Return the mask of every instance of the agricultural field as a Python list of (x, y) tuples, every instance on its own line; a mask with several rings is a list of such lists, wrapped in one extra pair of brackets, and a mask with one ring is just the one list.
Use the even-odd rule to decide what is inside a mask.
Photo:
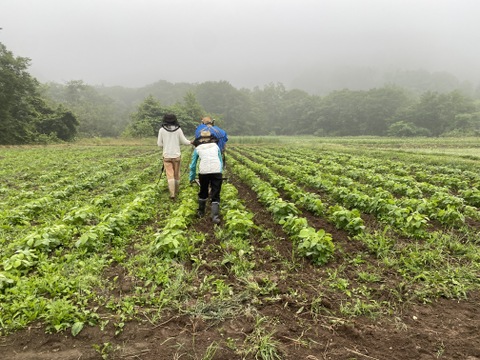
[(198, 186), (189, 184), (187, 167), (192, 150), (184, 146), (180, 197), (170, 201), (155, 139), (136, 142), (104, 141), (53, 146), (0, 148), (0, 358), (9, 360), (164, 359), (360, 359), (480, 359), (480, 142), (477, 138), (420, 140), (365, 138), (232, 138), (228, 145), (221, 204), (222, 223), (215, 226), (207, 215), (199, 220), (196, 216)]

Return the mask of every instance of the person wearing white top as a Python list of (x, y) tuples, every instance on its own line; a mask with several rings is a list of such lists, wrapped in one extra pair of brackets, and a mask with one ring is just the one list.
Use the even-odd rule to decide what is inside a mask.
[(163, 121), (158, 133), (157, 145), (163, 149), (163, 166), (165, 170), (171, 199), (175, 199), (178, 194), (180, 185), (180, 176), (181, 154), (180, 145), (190, 145), (193, 143), (186, 138), (178, 122), (176, 115), (172, 114), (164, 114)]
[(220, 220), (219, 213), (220, 195), (222, 184), (223, 161), (221, 151), (218, 145), (218, 139), (213, 136), (208, 130), (203, 130), (198, 138), (194, 140), (193, 145), (196, 146), (192, 154), (192, 159), (190, 165), (190, 170), (189, 179), (191, 183), (195, 181), (198, 163), (198, 173), (200, 189), (198, 195), (198, 209), (197, 213), (198, 217), (203, 217), (205, 213), (205, 209), (209, 196), (211, 200), (211, 216), (213, 224), (219, 224)]

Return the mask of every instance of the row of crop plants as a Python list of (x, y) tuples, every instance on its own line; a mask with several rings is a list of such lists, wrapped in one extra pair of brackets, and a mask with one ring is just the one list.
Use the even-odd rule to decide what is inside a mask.
[[(110, 166), (110, 171), (93, 169), (88, 162), (84, 163), (85, 171), (89, 170), (88, 180), (71, 186), (67, 197), (58, 196), (59, 203), (54, 205), (47, 203), (34, 212), (24, 212), (25, 221), (12, 223), (12, 217), (7, 213), (2, 220), (2, 250), (0, 260), (0, 327), (6, 331), (20, 328), (35, 320), (45, 321), (49, 330), (60, 330), (73, 324), (94, 321), (96, 316), (86, 304), (95, 301), (94, 287), (102, 286), (100, 275), (102, 270), (112, 260), (108, 250), (129, 238), (139, 225), (155, 216), (160, 210), (158, 205), (159, 191), (154, 181), (157, 169), (150, 156), (130, 158), (118, 148), (116, 157), (123, 154), (126, 159), (120, 159), (118, 166)], [(141, 163), (139, 167), (133, 165)]]
[[(98, 279), (94, 273), (72, 283), (71, 274), (74, 278), (76, 272), (82, 273), (82, 266), (89, 268), (88, 263), (92, 261), (98, 264), (102, 253), (116, 242), (128, 237), (135, 230), (137, 226), (153, 216), (157, 210), (157, 190), (154, 185), (146, 184), (139, 191), (133, 200), (125, 204), (114, 212), (109, 211), (107, 215), (92, 227), (78, 224), (59, 224), (40, 232), (34, 232), (9, 247), (14, 253), (7, 252), (2, 259), (2, 270), (0, 274), (0, 289), (3, 293), (0, 297), (3, 315), (7, 318), (10, 326), (27, 321), (33, 321), (29, 307), (37, 308), (41, 307), (43, 311), (57, 301), (70, 303), (72, 311), (77, 306), (67, 300), (71, 297), (79, 301), (84, 301), (80, 296), (86, 292), (85, 283), (90, 280), (97, 285)], [(61, 272), (54, 275), (53, 283), (45, 289), (46, 285), (53, 281), (49, 277), (51, 267)], [(33, 299), (25, 294), (33, 294), (38, 295)], [(2, 319), (2, 323), (7, 324), (7, 320)], [(54, 296), (58, 294), (63, 295), (59, 298)], [(53, 324), (56, 330), (60, 329)]]
[[(88, 149), (81, 153), (65, 151), (62, 153), (54, 153), (37, 160), (29, 162), (30, 167), (19, 172), (21, 178), (12, 174), (1, 174), (2, 183), (0, 193), (0, 203), (6, 207), (14, 207), (55, 192), (67, 191), (67, 195), (76, 188), (68, 189), (73, 186), (78, 186), (79, 181), (85, 183), (83, 186), (87, 189), (89, 180), (93, 169), (98, 173), (105, 172), (109, 172), (112, 168), (121, 167), (125, 169), (134, 166), (142, 164), (143, 158), (147, 156), (151, 158), (151, 154), (144, 154), (140, 156), (131, 156), (125, 157), (128, 153), (119, 158), (115, 158), (111, 151), (105, 153), (96, 149), (90, 152), (96, 155), (95, 161), (89, 158), (93, 155), (85, 156), (89, 153)], [(19, 163), (29, 160), (21, 157), (18, 159)], [(3, 167), (5, 159), (0, 159), (0, 163)], [(124, 153), (117, 151), (117, 156)]]
[[(183, 311), (188, 311), (181, 302), (190, 292), (199, 302), (202, 297), (202, 293), (208, 288), (214, 287), (218, 289), (226, 286), (223, 280), (211, 277), (201, 279), (201, 283), (195, 278), (198, 267), (205, 264), (204, 255), (200, 253), (200, 249), (205, 241), (206, 234), (196, 232), (194, 226), (197, 221), (205, 221), (210, 223), (212, 227), (211, 233), (217, 237), (219, 244), (226, 250), (222, 264), (229, 267), (234, 274), (241, 276), (255, 266), (248, 258), (253, 249), (250, 243), (250, 234), (255, 225), (252, 220), (253, 214), (248, 212), (238, 197), (238, 192), (233, 185), (225, 183), (222, 188), (222, 201), (221, 212), (223, 220), (221, 225), (215, 225), (206, 218), (199, 219), (196, 217), (197, 195), (197, 187), (189, 187), (182, 190), (176, 202), (171, 204), (165, 217), (159, 222), (143, 231), (137, 244), (135, 254), (125, 261), (123, 261), (130, 277), (143, 286), (136, 288), (136, 294), (140, 297), (132, 301), (147, 303), (152, 319), (157, 317), (164, 307), (171, 309), (177, 307)], [(186, 268), (184, 264), (190, 264), (190, 270)]]
[[(87, 190), (82, 198), (76, 197), (67, 201), (66, 196), (55, 194), (47, 199), (45, 198), (23, 205), (20, 210), (16, 209), (4, 212), (5, 216), (1, 220), (2, 228), (8, 233), (4, 240), (5, 245), (2, 249), (2, 254), (8, 255), (12, 252), (22, 248), (24, 244), (42, 242), (47, 243), (51, 240), (55, 243), (56, 233), (62, 229), (74, 237), (83, 232), (82, 227), (87, 227), (99, 224), (111, 214), (115, 212), (117, 207), (122, 206), (128, 198), (136, 194), (131, 191), (137, 189), (145, 179), (151, 178), (155, 171), (153, 167), (148, 168), (139, 173), (135, 173), (124, 181), (113, 185), (109, 191), (102, 187), (101, 190), (105, 192), (95, 196), (93, 190), (100, 181), (111, 180), (116, 173), (125, 169), (119, 166), (106, 175), (104, 171), (92, 176), (98, 181), (89, 181), (87, 188), (84, 183), (77, 184), (72, 192), (77, 192)], [(23, 215), (19, 222), (19, 214)]]
[[(480, 285), (477, 274), (479, 270), (478, 230), (463, 227), (454, 231), (448, 229), (418, 232), (418, 228), (404, 228), (405, 222), (393, 221), (387, 217), (396, 216), (395, 212), (385, 213), (385, 219), (378, 217), (387, 224), (383, 231), (367, 229), (356, 234), (353, 239), (361, 241), (381, 262), (386, 267), (398, 273), (404, 280), (402, 288), (390, 290), (397, 299), (418, 298), (424, 301), (440, 296), (462, 298), (471, 290), (478, 289)], [(310, 189), (318, 189), (324, 209), (336, 206), (338, 202), (351, 209), (358, 207), (364, 212), (364, 208), (354, 202), (350, 203), (342, 201), (341, 197), (335, 196), (337, 188), (347, 194), (356, 192), (357, 183), (349, 179), (348, 187), (337, 182), (329, 184), (322, 183), (322, 178), (331, 176), (326, 170), (319, 171), (315, 164), (304, 164), (296, 158), (281, 157), (281, 150), (275, 149), (271, 154), (263, 148), (244, 150), (240, 148), (230, 148), (230, 155), (242, 160), (249, 168), (256, 169), (257, 176), (266, 177), (279, 184), (292, 199), (301, 199), (302, 189), (297, 186), (302, 184)], [(402, 235), (417, 238), (421, 237), (424, 241), (407, 243), (397, 240)], [(318, 195), (304, 190), (304, 197), (317, 199)], [(315, 214), (315, 210), (302, 204), (303, 208)], [(316, 216), (324, 216), (317, 212)], [(323, 215), (328, 217), (328, 211)]]
[[(110, 152), (106, 153), (94, 151), (98, 158), (94, 161), (80, 157), (68, 160), (68, 155), (58, 154), (57, 162), (69, 166), (57, 166), (59, 169), (52, 171), (52, 166), (48, 165), (44, 160), (40, 160), (32, 165), (27, 179), (17, 181), (13, 181), (10, 176), (5, 177), (3, 183), (10, 185), (4, 187), (2, 192), (3, 196), (0, 200), (3, 206), (8, 207), (17, 207), (45, 196), (51, 196), (52, 193), (57, 195), (57, 197), (67, 197), (81, 190), (89, 190), (99, 185), (108, 186), (108, 183), (116, 181), (113, 175), (117, 175), (121, 178), (121, 172), (129, 169), (134, 166), (140, 170), (148, 166), (153, 159), (154, 154), (146, 153), (138, 156), (124, 156), (120, 149), (116, 156), (123, 155), (119, 158), (115, 158)], [(30, 175), (36, 171), (41, 171), (41, 174), (34, 176)], [(94, 169), (96, 174), (91, 175)]]
[[(157, 184), (158, 166), (150, 157), (145, 156), (143, 165), (127, 166), (120, 175), (114, 175), (90, 189), (78, 190), (79, 194), (41, 214), (44, 218), (38, 225), (32, 216), (29, 225), (3, 223), (0, 232), (4, 238), (16, 229), (18, 236), (9, 237), (8, 246), (2, 247), (0, 270), (0, 334), (22, 328), (35, 321), (43, 321), (50, 332), (71, 328), (75, 335), (87, 324), (104, 326), (111, 321), (120, 332), (127, 320), (139, 315), (145, 316), (153, 322), (160, 317), (163, 308), (177, 306), (183, 311), (200, 311), (198, 302), (193, 309), (185, 309), (185, 297), (213, 291), (220, 301), (232, 291), (223, 278), (207, 277), (199, 284), (193, 271), (202, 261), (197, 251), (205, 236), (192, 230), (196, 207), (196, 187), (183, 187), (178, 202), (167, 201), (165, 178)], [(479, 255), (472, 233), (465, 233), (462, 238), (446, 232), (427, 234), (423, 242), (398, 245), (389, 233), (357, 231), (354, 239), (364, 242), (385, 266), (401, 275), (404, 280), (401, 291), (427, 300), (435, 296), (461, 297), (478, 287)], [(313, 175), (301, 172), (298, 166), (292, 172), (267, 150), (250, 159), (232, 147), (229, 159), (229, 169), (256, 192), (260, 202), (271, 212), (274, 220), (282, 226), (296, 246), (298, 253), (322, 265), (333, 255), (334, 241), (324, 230), (313, 229), (305, 218), (299, 216), (301, 207), (319, 216), (334, 214), (335, 200), (330, 194), (325, 201), (323, 188), (320, 195), (302, 190), (299, 185), (312, 186), (303, 180)], [(213, 228), (225, 253), (222, 262), (235, 275), (244, 276), (256, 265), (251, 259), (255, 250), (250, 238), (254, 227), (253, 214), (246, 209), (233, 186), (227, 183), (222, 188), (222, 225)], [(101, 274), (116, 266), (124, 267), (135, 284), (124, 295), (108, 292), (123, 286), (114, 279), (105, 282)], [(283, 200), (275, 187), (287, 193), (294, 203)], [(181, 262), (192, 262), (193, 270), (187, 272)], [(344, 203), (338, 210), (352, 211)], [(348, 285), (343, 291), (353, 293)]]
[(293, 201), (296, 206), (305, 209), (318, 216), (325, 217), (337, 228), (345, 231), (351, 235), (355, 235), (364, 231), (365, 227), (363, 219), (360, 216), (360, 212), (356, 209), (351, 210), (336, 204), (332, 205), (328, 205), (324, 203), (319, 195), (306, 191), (297, 185), (289, 178), (282, 176), (277, 172), (270, 169), (268, 164), (250, 160), (244, 153), (240, 156), (234, 152), (233, 154), (236, 160), (244, 164), (250, 169), (261, 176), (278, 189), (282, 191)]
[[(330, 204), (329, 207), (333, 209), (337, 208), (350, 210), (355, 214), (355, 218), (360, 217), (359, 210), (376, 215), (382, 220), (384, 219), (378, 214), (385, 214), (385, 222), (394, 226), (406, 234), (412, 236), (417, 236), (423, 234), (427, 221), (421, 214), (412, 213), (408, 209), (402, 214), (399, 207), (394, 205), (395, 199), (391, 194), (385, 191), (377, 193), (375, 197), (371, 197), (364, 195), (362, 199), (364, 206), (355, 198), (349, 202), (344, 201), (336, 194), (340, 193), (345, 194), (351, 197), (355, 193), (355, 189), (351, 180), (347, 185), (332, 181), (332, 175), (328, 174), (328, 169), (323, 169), (321, 173), (317, 171), (317, 165), (305, 162), (300, 159), (291, 160), (283, 158), (280, 162), (276, 156), (268, 154), (266, 152), (255, 154), (253, 150), (250, 154), (255, 162), (261, 167), (270, 168), (277, 172), (286, 174), (290, 183), (295, 182), (308, 186), (321, 192), (329, 197), (324, 201)], [(394, 213), (397, 210), (398, 218)]]
[(350, 154), (344, 154), (328, 152), (312, 152), (311, 148), (300, 152), (294, 149), (291, 154), (312, 162), (329, 169), (329, 173), (336, 175), (342, 175), (372, 186), (380, 186), (399, 198), (404, 196), (420, 198), (439, 192), (449, 193), (453, 195), (457, 194), (465, 200), (466, 204), (478, 207), (480, 206), (480, 168), (469, 170), (452, 166), (432, 165), (413, 162), (409, 163), (364, 156), (354, 156)]
[[(440, 189), (454, 193), (469, 189), (475, 190), (480, 184), (480, 176), (478, 171), (461, 170), (452, 166), (429, 165), (425, 163), (417, 163), (412, 161), (411, 163), (381, 159), (364, 156), (357, 156), (349, 154), (326, 152), (314, 152), (310, 149), (300, 152), (294, 149), (291, 154), (328, 168), (332, 174), (341, 174), (361, 182), (375, 185), (378, 180), (382, 186), (388, 189), (400, 197), (406, 195), (406, 191), (411, 191), (410, 196), (422, 196), (422, 191), (429, 195)], [(271, 153), (272, 149), (264, 149)], [(384, 177), (389, 176), (386, 183)]]
[(294, 203), (283, 200), (280, 195), (277, 189), (269, 183), (259, 178), (256, 173), (246, 166), (241, 164), (235, 158), (229, 157), (229, 166), (239, 179), (246, 184), (256, 193), (260, 203), (264, 204), (272, 216), (275, 222), (281, 225), (284, 230), (289, 236), (296, 246), (298, 253), (302, 256), (307, 257), (317, 264), (323, 264), (327, 262), (333, 254), (335, 246), (331, 234), (322, 229), (318, 230), (309, 225), (306, 218), (299, 216), (300, 211)]
[[(243, 314), (243, 307), (247, 306), (252, 316), (256, 316), (255, 334), (246, 334), (237, 338), (230, 338), (223, 344), (213, 343), (212, 347), (227, 346), (241, 357), (258, 352), (257, 336), (259, 332), (267, 332), (266, 318), (261, 317), (249, 304), (253, 305), (262, 300), (257, 297), (266, 297), (273, 301), (277, 301), (266, 296), (277, 292), (276, 284), (263, 277), (259, 279), (254, 274), (258, 244), (254, 243), (269, 238), (268, 232), (254, 223), (254, 214), (246, 208), (234, 185), (224, 181), (221, 197), (221, 209), (222, 221), (220, 225), (214, 225), (207, 216), (200, 219), (196, 217), (197, 197), (198, 188), (194, 185), (190, 187), (182, 188), (176, 201), (170, 205), (167, 216), (157, 223), (150, 224), (139, 233), (134, 245), (134, 250), (122, 255), (121, 263), (128, 278), (134, 285), (121, 294), (112, 294), (105, 301), (108, 307), (116, 316), (104, 314), (98, 322), (103, 325), (112, 320), (118, 332), (123, 327), (126, 321), (133, 319), (146, 320), (154, 327), (165, 320), (165, 313), (172, 319), (177, 314), (190, 316), (193, 322), (200, 319), (214, 323)], [(198, 222), (212, 227), (208, 234), (194, 230)]]
[(349, 208), (355, 208), (374, 215), (381, 221), (398, 229), (408, 236), (420, 237), (425, 236), (431, 220), (435, 220), (447, 227), (461, 228), (466, 226), (466, 216), (476, 220), (480, 219), (480, 213), (476, 207), (466, 204), (461, 197), (451, 195), (439, 189), (429, 198), (414, 198), (406, 197), (398, 198), (380, 185), (388, 182), (388, 174), (385, 174), (383, 183), (378, 180), (374, 186), (338, 173), (338, 165), (332, 161), (333, 165), (320, 165), (310, 160), (297, 157), (293, 160), (288, 158), (279, 162), (273, 153), (271, 154), (267, 151), (258, 152), (252, 151), (256, 161), (268, 161), (271, 167), (295, 177), (298, 181), (325, 193), (335, 201), (340, 203)]
[[(44, 215), (48, 215), (55, 207), (75, 197), (75, 201), (84, 201), (81, 197), (86, 198), (90, 198), (95, 193), (116, 183), (111, 181), (116, 177), (122, 178), (126, 169), (130, 164), (112, 164), (108, 170), (98, 170), (93, 174), (82, 179), (75, 180), (75, 174), (71, 175), (71, 184), (65, 184), (62, 188), (28, 201), (16, 202), (16, 206), (10, 207), (6, 204), (3, 210), (0, 214), (0, 221), (11, 224), (28, 224), (35, 219), (37, 223), (40, 221), (39, 216)], [(150, 170), (143, 170), (139, 173), (145, 175), (151, 174)], [(122, 186), (128, 186), (127, 182)]]
[(34, 226), (23, 224), (14, 227), (8, 226), (3, 226), (5, 235), (2, 239), (3, 246), (0, 255), (0, 260), (5, 270), (15, 271), (33, 266), (37, 262), (33, 259), (38, 258), (38, 252), (44, 252), (48, 253), (60, 246), (64, 249), (74, 246), (96, 246), (101, 244), (99, 240), (107, 235), (111, 236), (123, 226), (123, 216), (113, 216), (119, 213), (126, 212), (126, 217), (133, 216), (128, 214), (130, 208), (124, 211), (125, 204), (139, 201), (138, 194), (144, 192), (142, 183), (149, 178), (150, 171), (134, 175), (111, 190), (93, 197), (86, 202), (63, 202), (57, 207), (48, 209), (48, 214), (45, 214), (45, 219)]
[[(58, 190), (78, 180), (88, 176), (89, 172), (85, 167), (85, 163), (99, 170), (107, 170), (112, 166), (123, 162), (122, 158), (117, 158), (120, 149), (102, 148), (87, 149), (67, 148), (41, 148), (39, 149), (2, 149), (0, 173), (0, 201), (14, 204), (29, 199)], [(144, 156), (144, 154), (136, 155), (125, 153), (125, 148), (122, 152), (127, 158)]]
[[(7, 333), (22, 328), (35, 321), (43, 321), (48, 331), (60, 331), (69, 328), (75, 336), (86, 324), (105, 326), (111, 321), (119, 332), (127, 320), (137, 316), (140, 308), (154, 320), (164, 306), (173, 306), (187, 290), (192, 291), (192, 287), (186, 286), (187, 276), (175, 263), (195, 258), (198, 245), (205, 236), (192, 231), (192, 224), (196, 218), (196, 187), (183, 187), (179, 200), (174, 203), (167, 201), (166, 180), (157, 183), (158, 167), (151, 161), (149, 166), (138, 174), (136, 168), (124, 168), (123, 180), (109, 187), (89, 189), (95, 196), (77, 201), (62, 203), (63, 211), (59, 216), (56, 207), (50, 207), (45, 211), (52, 214), (52, 220), (31, 227), (10, 240), (2, 253), (0, 265), (0, 333)], [(248, 258), (253, 249), (249, 241), (250, 230), (255, 226), (252, 220), (253, 214), (249, 213), (238, 199), (236, 190), (231, 184), (225, 184), (222, 190), (222, 215), (224, 220), (222, 227), (215, 227), (226, 249), (224, 262), (237, 274), (247, 271), (255, 266)], [(113, 266), (125, 267), (136, 284), (132, 293), (124, 296), (111, 295), (110, 291), (122, 286), (114, 280), (105, 282), (101, 275)], [(226, 288), (220, 280), (211, 279), (209, 287)], [(135, 243), (140, 238), (144, 238), (144, 244)], [(153, 221), (153, 225), (143, 228), (144, 224)]]

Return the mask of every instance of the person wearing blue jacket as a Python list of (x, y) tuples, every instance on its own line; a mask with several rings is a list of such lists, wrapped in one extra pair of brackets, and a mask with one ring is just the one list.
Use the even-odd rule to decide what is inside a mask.
[(219, 213), (220, 195), (223, 180), (222, 176), (223, 168), (223, 163), (221, 151), (217, 143), (218, 139), (211, 134), (209, 130), (203, 130), (193, 143), (195, 147), (190, 165), (189, 179), (192, 184), (195, 180), (198, 166), (198, 174), (200, 189), (198, 195), (198, 209), (197, 213), (198, 217), (203, 217), (205, 213), (206, 204), (210, 196), (211, 202), (211, 217), (214, 224), (220, 223)]
[(211, 135), (218, 139), (218, 145), (223, 155), (224, 153), (227, 140), (228, 142), (228, 137), (226, 131), (219, 127), (214, 125), (214, 121), (211, 117), (207, 116), (201, 119), (201, 123), (197, 127), (195, 133), (195, 138), (200, 138), (201, 131), (207, 130), (210, 131)]

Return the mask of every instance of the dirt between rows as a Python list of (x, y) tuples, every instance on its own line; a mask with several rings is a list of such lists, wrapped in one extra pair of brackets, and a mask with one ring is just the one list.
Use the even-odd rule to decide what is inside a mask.
[[(308, 260), (296, 259), (295, 267), (284, 276), (280, 276), (285, 270), (285, 259), (292, 259), (292, 245), (279, 226), (273, 223), (271, 217), (249, 189), (237, 180), (231, 177), (249, 211), (255, 213), (254, 222), (276, 236), (278, 240), (259, 243), (257, 238), (250, 241), (259, 248), (255, 253), (255, 268), (251, 271), (260, 284), (265, 278), (277, 282), (277, 292), (275, 298), (269, 294), (253, 299), (237, 297), (230, 304), (212, 304), (212, 306), (229, 306), (230, 312), (221, 319), (183, 313), (165, 311), (163, 318), (154, 324), (141, 320), (128, 322), (123, 331), (116, 336), (114, 326), (107, 326), (103, 331), (98, 327), (86, 327), (75, 338), (69, 333), (46, 334), (43, 325), (37, 324), (0, 339), (0, 360), (51, 360), (135, 359), (142, 360), (175, 359), (264, 359), (259, 353), (241, 351), (241, 346), (254, 341), (259, 318), (264, 319), (262, 326), (277, 345), (278, 359), (338, 360), (345, 359), (419, 360), (442, 359), (480, 360), (480, 293), (472, 293), (467, 300), (439, 299), (429, 304), (413, 303), (401, 304), (394, 312), (375, 319), (367, 317), (341, 318), (338, 309), (343, 299), (324, 289), (318, 287), (318, 277), (325, 276), (325, 268), (333, 268), (342, 263), (342, 253), (362, 250), (361, 245), (349, 240), (346, 234), (318, 218), (316, 226), (322, 226), (330, 232), (341, 249), (332, 261), (324, 267), (313, 266)], [(230, 282), (235, 294), (242, 294), (244, 285), (232, 276), (226, 268), (213, 265), (220, 256), (209, 219), (205, 218), (195, 223), (195, 228), (208, 234), (201, 250), (208, 262), (199, 269), (199, 278), (210, 275), (223, 275)], [(208, 347), (213, 343), (219, 345), (213, 355), (209, 357)], [(278, 255), (272, 257), (271, 251), (264, 251), (267, 245), (273, 247)], [(111, 272), (118, 268), (118, 276), (125, 276), (118, 267), (109, 270), (109, 277), (116, 275)], [(199, 304), (201, 299), (189, 299)], [(378, 299), (384, 296), (379, 289)], [(314, 299), (319, 300), (316, 308)], [(308, 220), (314, 222), (314, 216)]]

